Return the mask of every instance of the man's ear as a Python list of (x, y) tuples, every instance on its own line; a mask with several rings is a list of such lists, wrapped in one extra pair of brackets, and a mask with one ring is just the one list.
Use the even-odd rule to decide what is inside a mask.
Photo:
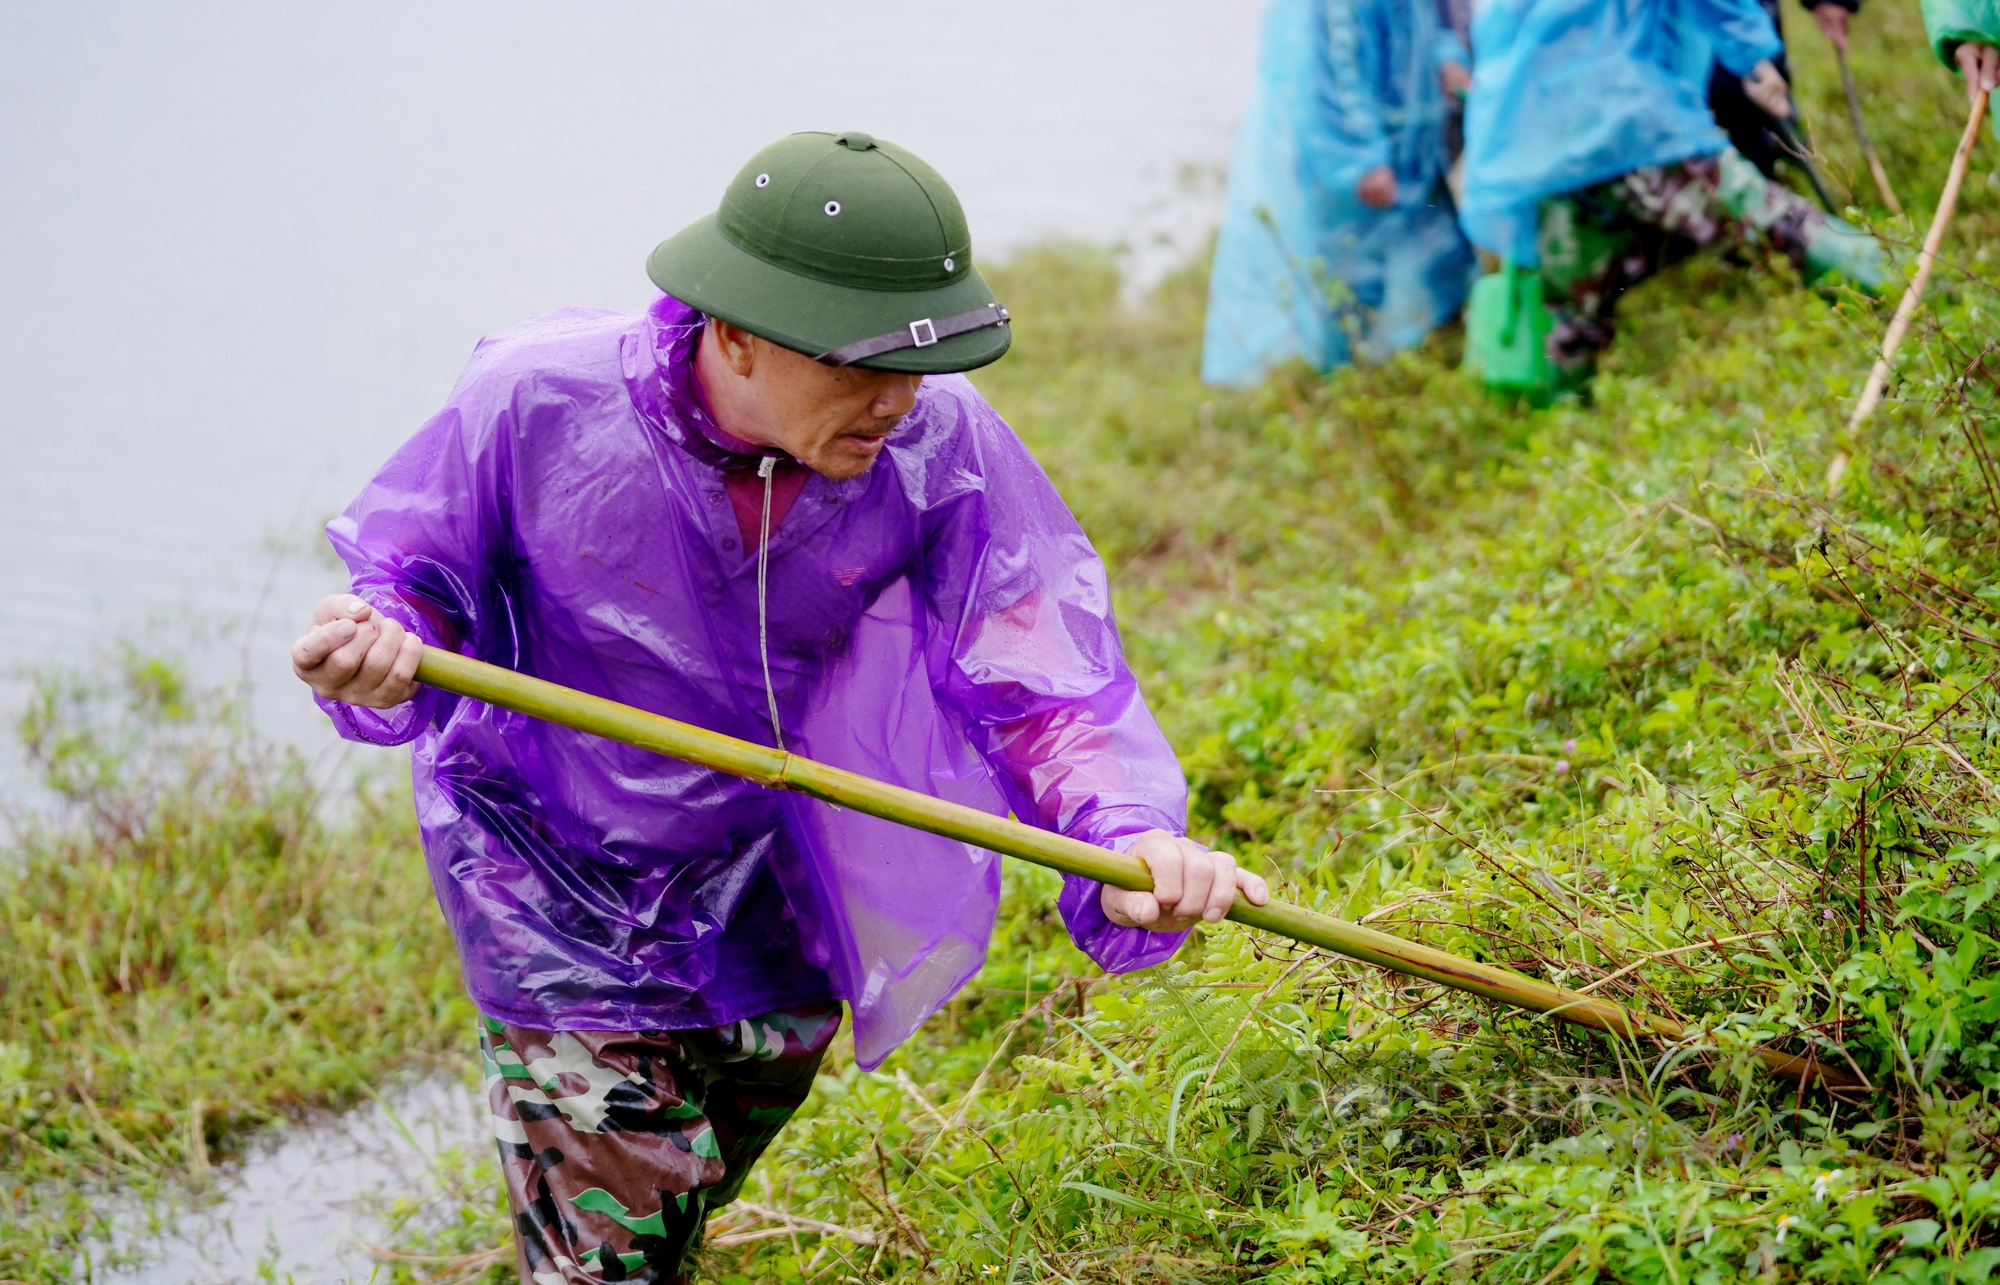
[(748, 377), (754, 369), (756, 353), (756, 338), (748, 331), (720, 319), (711, 317), (707, 324), (712, 339), (731, 371), (740, 377)]

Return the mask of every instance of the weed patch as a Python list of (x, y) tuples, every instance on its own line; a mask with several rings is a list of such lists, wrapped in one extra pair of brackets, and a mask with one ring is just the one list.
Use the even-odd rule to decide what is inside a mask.
[(24, 822), (0, 865), (0, 1144), (7, 1180), (0, 1192), (0, 1277), (62, 1281), (90, 1244), (103, 1241), (112, 1204), (197, 1193), (251, 1129), (309, 1107), (349, 1105), (397, 1068), (461, 1044), (471, 1021), (448, 935), (432, 901), (406, 791), (363, 789), (343, 822), (324, 823), (302, 761), (255, 745), (218, 697), (193, 691), (174, 664), (128, 651), (98, 673), (45, 675), (19, 728), (31, 760), (66, 807), (65, 818)]
[[(1111, 258), (1083, 247), (1046, 247), (992, 273), (1018, 320), (1016, 351), (977, 379), (1034, 448), (1112, 563), (1128, 649), (1194, 785), (1193, 831), (1268, 871), (1289, 899), (1678, 1018), (1695, 1032), (1681, 1045), (1622, 1044), (1223, 925), (1153, 972), (1108, 980), (1066, 944), (1044, 873), (1013, 869), (985, 972), (876, 1073), (836, 1049), (810, 1102), (710, 1232), (700, 1269), (711, 1280), (1180, 1281), (1975, 1281), (2000, 1265), (1994, 1149), (2000, 1146), (2000, 909), (2000, 471), (1992, 455), (2000, 371), (1985, 262), (2000, 226), (1986, 150), (1898, 386), (1863, 443), (1840, 436), (1887, 309), (1802, 292), (1784, 264), (1688, 262), (1635, 291), (1592, 401), (1530, 415), (1491, 402), (1458, 376), (1452, 333), (1380, 367), (1321, 378), (1292, 369), (1243, 394), (1195, 381), (1204, 280), (1192, 270), (1126, 309)], [(28, 727), (89, 815), (72, 829), (26, 836), (7, 879), (0, 1143), (18, 1180), (0, 1271), (60, 1279), (77, 1228), (76, 1185), (186, 1172), (244, 1122), (357, 1092), (392, 1058), (461, 1041), (463, 1005), (396, 796), (372, 798), (347, 829), (313, 822), (302, 782), (283, 761), (211, 753), (139, 793), (110, 732), (64, 741), (68, 705), (52, 693)], [(1928, 209), (1962, 118), (1962, 98), (1923, 48), (1915, 13), (1870, 8), (1855, 64), (1904, 201)], [(492, 1161), (456, 1157), (434, 1195), (400, 1202), (396, 1280), (503, 1280), (512, 1267)], [(1842, 132), (1838, 80), (1817, 40), (1797, 42), (1802, 97), (1839, 181), (1866, 177)], [(1840, 1095), (1759, 1074), (1750, 1051), (1768, 1045), (1819, 1058), (1869, 1083)], [(170, 676), (127, 667), (114, 704), (186, 730)], [(1845, 489), (1825, 495), (1826, 460), (1857, 450)]]

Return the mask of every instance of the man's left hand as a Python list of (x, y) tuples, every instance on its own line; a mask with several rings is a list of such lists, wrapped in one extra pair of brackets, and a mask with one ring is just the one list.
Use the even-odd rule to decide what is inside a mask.
[(1268, 902), (1268, 886), (1262, 877), (1239, 868), (1231, 854), (1209, 850), (1190, 840), (1157, 830), (1142, 835), (1128, 851), (1146, 862), (1154, 878), (1153, 892), (1140, 892), (1103, 886), (1100, 905), (1112, 923), (1157, 932), (1179, 932), (1199, 922), (1219, 922), (1233, 905), (1239, 889), (1252, 906)]
[(1965, 41), (1955, 49), (1955, 58), (1963, 74), (1969, 104), (1975, 104), (1981, 95), (1990, 94), (2000, 87), (2000, 46)]
[(1360, 179), (1356, 187), (1357, 196), (1365, 204), (1373, 208), (1387, 208), (1395, 203), (1397, 192), (1394, 170), (1386, 163), (1373, 168)]
[(1816, 22), (1830, 42), (1844, 55), (1848, 50), (1848, 27), (1852, 15), (1848, 9), (1839, 4), (1827, 3), (1813, 6), (1811, 12)]

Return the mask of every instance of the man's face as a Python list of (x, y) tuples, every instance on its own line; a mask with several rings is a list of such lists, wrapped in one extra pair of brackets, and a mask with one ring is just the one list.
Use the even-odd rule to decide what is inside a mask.
[(756, 444), (776, 446), (825, 477), (844, 480), (867, 472), (881, 452), (886, 438), (913, 406), (923, 376), (826, 365), (724, 323), (709, 321), (698, 366), (711, 407), (724, 430)]

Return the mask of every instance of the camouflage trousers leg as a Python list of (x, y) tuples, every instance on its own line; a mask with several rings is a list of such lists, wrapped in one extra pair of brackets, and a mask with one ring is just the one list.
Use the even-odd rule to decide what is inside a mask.
[(1822, 241), (1830, 245), (1828, 217), (1795, 192), (1766, 179), (1731, 149), (1721, 154), (1641, 169), (1541, 204), (1537, 237), (1544, 296), (1554, 324), (1546, 342), (1549, 359), (1563, 371), (1590, 367), (1615, 334), (1615, 308), (1621, 295), (1663, 267), (1706, 247), (1760, 241), (1785, 254), (1810, 277), (1809, 249)]
[(828, 1001), (778, 1011), (721, 1028), (630, 1033), (537, 1031), (481, 1018), (480, 1040), (487, 1101), (512, 1213), (523, 1285), (574, 1285), (611, 1281), (674, 1285), (684, 1280), (683, 1257), (698, 1245), (707, 1212), (735, 1198), (752, 1164), (804, 1100), (842, 1017), (839, 1003)]

